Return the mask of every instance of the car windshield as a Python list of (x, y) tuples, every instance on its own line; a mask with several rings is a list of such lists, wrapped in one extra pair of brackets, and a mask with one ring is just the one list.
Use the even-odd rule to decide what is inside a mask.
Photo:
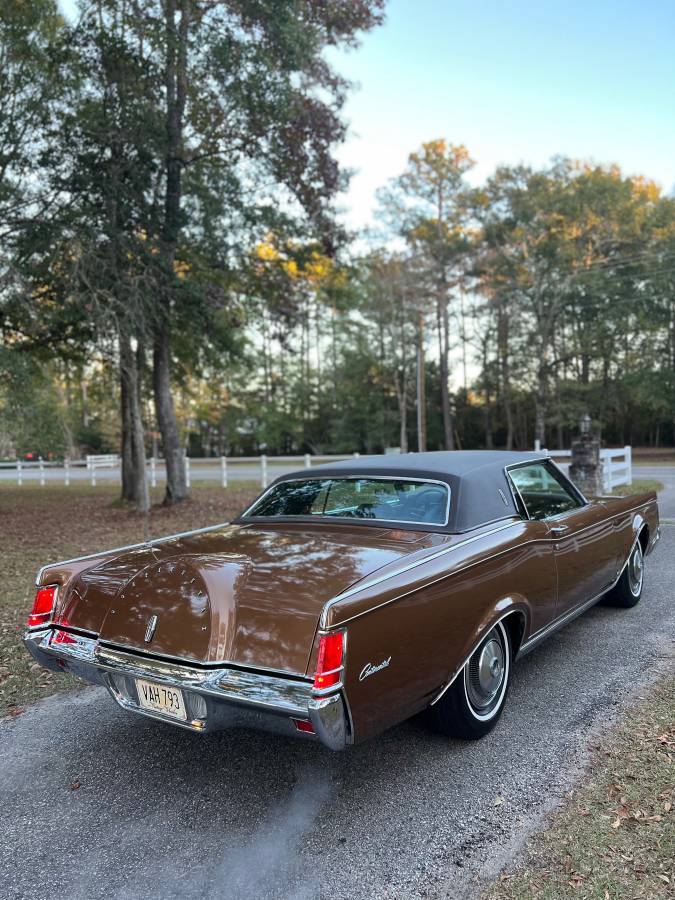
[(389, 521), (404, 523), (422, 523), (441, 526), (448, 524), (449, 487), (435, 482), (374, 478), (312, 478), (280, 482), (264, 495), (247, 511), (246, 516), (265, 517), (326, 517)]

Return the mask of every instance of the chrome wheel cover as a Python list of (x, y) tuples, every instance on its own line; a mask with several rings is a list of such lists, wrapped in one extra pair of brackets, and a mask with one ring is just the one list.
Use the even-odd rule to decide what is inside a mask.
[(644, 567), (642, 550), (639, 540), (635, 545), (629, 558), (628, 567), (628, 583), (631, 594), (635, 597), (640, 596), (642, 586), (644, 571)]
[(499, 622), (470, 658), (464, 669), (464, 684), (466, 700), (473, 715), (483, 721), (492, 718), (499, 710), (507, 687), (510, 664), (508, 639), (503, 624)]

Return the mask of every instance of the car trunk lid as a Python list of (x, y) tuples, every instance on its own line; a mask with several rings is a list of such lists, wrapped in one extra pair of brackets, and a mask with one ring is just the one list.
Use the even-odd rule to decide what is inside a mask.
[[(282, 525), (228, 526), (214, 531), (171, 539), (154, 545), (152, 554), (145, 554), (134, 569), (124, 557), (102, 563), (90, 583), (107, 583), (106, 570), (113, 566), (116, 573), (133, 571), (115, 594), (100, 597), (107, 604), (100, 631), (101, 641), (135, 650), (202, 663), (231, 663), (278, 671), (306, 673), (321, 610), (328, 600), (383, 566), (439, 540), (440, 536), (368, 526), (331, 525)], [(148, 627), (155, 616), (154, 630)]]

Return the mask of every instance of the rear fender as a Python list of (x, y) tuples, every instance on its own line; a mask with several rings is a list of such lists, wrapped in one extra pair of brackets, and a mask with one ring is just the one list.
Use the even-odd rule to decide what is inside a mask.
[(512, 657), (515, 658), (526, 634), (530, 631), (531, 612), (529, 603), (523, 595), (516, 594), (504, 597), (497, 601), (492, 608), (483, 615), (472, 634), (467, 640), (458, 665), (456, 659), (449, 671), (447, 680), (440, 691), (431, 702), (432, 706), (441, 698), (462, 671), (473, 654), (490, 632), (499, 622), (503, 622), (508, 629), (512, 644)]

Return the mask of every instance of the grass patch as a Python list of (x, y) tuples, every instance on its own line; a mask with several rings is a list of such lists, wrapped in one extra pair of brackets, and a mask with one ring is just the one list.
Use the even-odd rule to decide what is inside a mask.
[(535, 897), (545, 900), (572, 897), (582, 900), (632, 900), (636, 898), (675, 898), (675, 677), (669, 676), (632, 707), (620, 725), (611, 731), (594, 747), (589, 777), (571, 793), (565, 807), (553, 816), (551, 826), (533, 839), (529, 846), (527, 864), (515, 872), (502, 874), (500, 882), (483, 894), (484, 900), (512, 900)]
[(664, 484), (657, 480), (639, 479), (635, 479), (631, 485), (624, 485), (614, 488), (611, 493), (616, 496), (629, 496), (639, 494), (650, 491), (658, 492), (664, 489)]
[(162, 507), (163, 486), (152, 491), (153, 506), (145, 522), (144, 517), (119, 502), (119, 486), (103, 484), (93, 488), (89, 485), (75, 483), (68, 487), (25, 484), (21, 487), (0, 483), (0, 532), (2, 536), (2, 589), (0, 595), (0, 714), (11, 712), (45, 695), (74, 687), (76, 682), (72, 677), (47, 671), (34, 662), (20, 642), (34, 594), (34, 578), (40, 566), (46, 563), (142, 541), (146, 532), (150, 538), (227, 521), (245, 508), (261, 489), (253, 483), (239, 482), (225, 490), (210, 481), (192, 487), (189, 499), (173, 507)]

